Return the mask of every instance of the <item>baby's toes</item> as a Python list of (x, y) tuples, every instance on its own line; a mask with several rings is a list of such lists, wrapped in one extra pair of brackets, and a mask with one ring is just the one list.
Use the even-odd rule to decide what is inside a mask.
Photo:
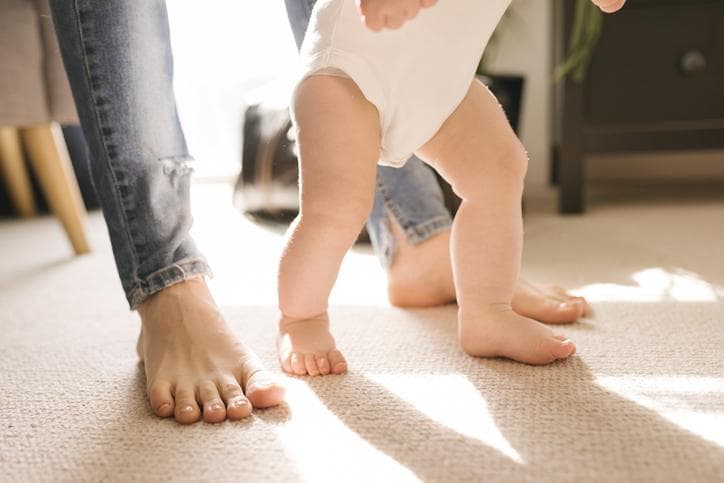
[(281, 353), (279, 356), (280, 363), (284, 372), (290, 375), (294, 375), (294, 370), (292, 366), (292, 353)]
[(563, 302), (550, 302), (549, 305), (552, 309), (550, 316), (545, 321), (549, 323), (569, 323), (574, 322), (585, 315), (585, 306), (580, 300), (570, 299)]
[(301, 376), (307, 374), (307, 371), (305, 363), (304, 356), (301, 354), (293, 352), (291, 356), (291, 363), (293, 374)]
[(564, 359), (573, 355), (576, 350), (575, 344), (569, 339), (561, 335), (554, 335), (552, 339), (550, 339), (547, 345), (549, 352), (554, 359)]
[(331, 369), (330, 370), (329, 360), (326, 354), (322, 353), (316, 353), (315, 356), (315, 361), (321, 375), (326, 375), (330, 373)]
[(314, 354), (305, 354), (304, 359), (306, 371), (310, 376), (316, 376), (321, 375), (316, 362)]
[(330, 368), (333, 374), (341, 374), (347, 371), (347, 363), (344, 357), (340, 351), (335, 349), (330, 351), (328, 355)]

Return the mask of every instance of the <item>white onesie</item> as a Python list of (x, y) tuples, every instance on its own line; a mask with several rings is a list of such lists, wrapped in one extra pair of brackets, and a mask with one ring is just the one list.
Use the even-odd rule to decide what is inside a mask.
[(419, 148), (431, 139), (465, 96), (473, 79), (481, 55), (492, 33), (511, 0), (439, 0), (435, 6), (420, 11), (417, 17), (396, 30), (371, 31), (362, 24), (355, 0), (317, 0), (301, 51), (302, 70), (300, 80), (314, 73), (328, 73), (350, 77), (379, 112), (381, 131), (381, 145), (380, 164), (399, 167)]

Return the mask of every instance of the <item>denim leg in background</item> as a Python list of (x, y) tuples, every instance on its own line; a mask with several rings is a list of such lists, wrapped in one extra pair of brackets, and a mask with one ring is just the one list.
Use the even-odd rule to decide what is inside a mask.
[[(414, 155), (402, 168), (377, 166), (377, 183), (373, 209), (366, 225), (373, 247), (383, 266), (388, 267), (392, 262), (396, 248), (395, 241), (389, 222), (392, 217), (401, 227), (409, 243), (418, 244), (441, 232), (449, 229), (452, 223), (452, 218), (445, 205), (442, 191), (433, 170)], [(289, 19), (298, 48), (301, 46), (315, 0), (285, 0)]]
[(165, 0), (51, 0), (51, 7), (65, 65), (83, 130), (89, 147), (92, 176), (109, 232), (118, 272), (130, 306), (134, 308), (155, 292), (192, 276), (210, 273), (209, 267), (188, 233), (192, 223), (190, 207), (190, 157), (178, 118), (173, 90), (173, 65)]

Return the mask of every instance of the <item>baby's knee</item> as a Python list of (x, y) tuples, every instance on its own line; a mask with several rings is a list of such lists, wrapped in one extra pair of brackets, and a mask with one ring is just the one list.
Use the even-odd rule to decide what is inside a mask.
[(343, 232), (356, 237), (364, 225), (372, 209), (372, 196), (361, 198), (337, 200), (333, 200), (328, 197), (321, 196), (317, 199), (303, 201), (300, 212), (299, 223), (305, 226), (313, 227), (316, 232)]
[(527, 152), (519, 140), (516, 138), (505, 147), (497, 158), (490, 160), (493, 165), (494, 172), (497, 177), (512, 182), (522, 182), (527, 172), (529, 159)]
[(479, 160), (478, 164), (472, 163), (468, 172), (453, 184), (454, 192), (463, 199), (469, 199), (474, 198), (490, 188), (491, 184), (509, 193), (522, 191), (524, 182), (528, 167), (528, 154), (520, 142), (516, 139), (497, 152), (495, 156)]

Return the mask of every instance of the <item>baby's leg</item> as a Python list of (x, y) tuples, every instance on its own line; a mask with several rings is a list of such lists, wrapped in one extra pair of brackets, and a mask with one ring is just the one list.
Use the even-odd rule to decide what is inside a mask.
[(328, 297), (344, 255), (354, 242), (371, 211), (380, 146), (378, 112), (366, 99), (353, 81), (340, 77), (319, 75), (306, 78), (298, 88), (293, 105), (300, 159), (301, 192), (300, 197), (300, 213), (292, 227), (279, 267), (279, 303), (281, 314), (277, 344), (280, 361), (285, 372), (300, 375), (314, 375), (345, 372), (346, 363), (329, 331), (327, 312)]
[(434, 138), (419, 150), (418, 154), (438, 170), (463, 200), (452, 226), (451, 251), (457, 300), (459, 304), (459, 336), (462, 349), (474, 356), (503, 356), (531, 364), (544, 364), (572, 355), (576, 349), (573, 343), (560, 336), (556, 336), (550, 328), (536, 321), (516, 314), (511, 307), (512, 294), (519, 274), (522, 246), (521, 200), (527, 161), (526, 153), (511, 129), (497, 101), (481, 83), (475, 81), (461, 104), (443, 125)]

